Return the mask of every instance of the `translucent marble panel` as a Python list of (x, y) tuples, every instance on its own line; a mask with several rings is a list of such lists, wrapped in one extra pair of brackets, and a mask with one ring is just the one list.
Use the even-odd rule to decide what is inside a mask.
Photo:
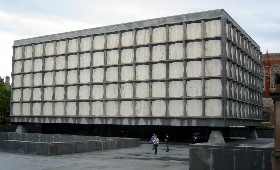
[(34, 77), (33, 82), (34, 80), (34, 86), (38, 86), (42, 85), (42, 74), (41, 73), (37, 73), (33, 75)]
[(183, 81), (172, 81), (170, 82), (169, 83), (169, 97), (183, 97), (184, 92), (183, 85)]
[(80, 83), (89, 83), (90, 81), (90, 69), (82, 69), (84, 70), (80, 70), (80, 74), (79, 79), (80, 77)]
[[(48, 56), (50, 56), (54, 54), (54, 42), (50, 42), (52, 43), (46, 43), (45, 48), (45, 54)], [(36, 47), (35, 48), (36, 50)]]
[(149, 53), (149, 47), (139, 47), (141, 48), (137, 48), (136, 51), (136, 61), (139, 62), (148, 62), (149, 60), (150, 51)]
[(113, 116), (117, 116), (118, 114), (118, 103), (115, 101), (109, 101), (107, 102), (106, 103), (106, 116), (108, 117)]
[(151, 107), (152, 111), (152, 116), (156, 117), (159, 116), (165, 116), (166, 110), (166, 105), (164, 100), (154, 100), (156, 101), (152, 101), (152, 109)]
[(108, 49), (113, 48), (118, 48), (119, 44), (119, 34), (118, 33), (116, 34), (111, 34), (107, 35), (107, 48), (110, 48)]
[(158, 27), (160, 28), (155, 28), (153, 29), (152, 40), (153, 43), (157, 43), (166, 42), (166, 28), (164, 27)]
[(187, 77), (201, 77), (202, 73), (202, 65), (201, 61), (189, 61), (187, 62), (186, 71)]
[(63, 102), (56, 102), (55, 105), (55, 115), (58, 116), (63, 116), (64, 114), (64, 107), (65, 107)]
[(16, 61), (14, 64), (14, 73), (20, 73), (22, 68), (22, 62), (20, 61)]
[(106, 85), (106, 98), (118, 98), (118, 84), (108, 84), (110, 85)]
[(73, 53), (78, 51), (78, 39), (71, 39), (73, 40), (69, 40), (68, 45), (68, 53)]
[(23, 86), (28, 87), (26, 86), (31, 86), (32, 82), (32, 78), (31, 74), (25, 74), (23, 78)]
[(60, 72), (56, 72), (55, 75), (55, 80), (56, 84), (64, 84), (65, 82), (65, 72), (63, 71), (58, 71)]
[(134, 54), (133, 49), (124, 49), (123, 51), (122, 49), (121, 56), (121, 63), (133, 63), (134, 58)]
[(216, 56), (221, 56), (221, 41), (219, 40), (208, 40), (210, 41), (206, 41), (205, 44), (205, 56), (213, 57)]
[(164, 45), (157, 45), (159, 46), (154, 46), (152, 49), (152, 60), (155, 61), (159, 61), (166, 60), (166, 46)]
[(103, 102), (96, 101), (98, 102), (92, 102), (92, 115), (95, 116), (103, 116)]
[(79, 99), (89, 99), (90, 93), (90, 86), (84, 85), (85, 86), (80, 86), (79, 89)]
[(191, 81), (187, 81), (186, 90), (187, 96), (190, 97), (201, 96), (202, 94), (202, 81), (200, 80), (189, 80)]
[(77, 109), (76, 102), (67, 102), (66, 107), (66, 115), (69, 116), (76, 116), (76, 111)]
[(133, 114), (133, 105), (132, 101), (122, 101), (120, 105), (120, 116), (132, 116)]
[(20, 101), (21, 99), (21, 90), (19, 89), (15, 89), (14, 88), (13, 93), (12, 101)]
[(42, 98), (42, 92), (41, 88), (33, 88), (33, 100), (41, 100)]
[(93, 76), (93, 82), (103, 82), (104, 78), (104, 69), (102, 68), (96, 68), (98, 69), (93, 69), (93, 73), (92, 78)]
[(149, 83), (136, 83), (136, 98), (148, 98), (149, 96)]
[(147, 101), (136, 101), (135, 110), (135, 115), (141, 117), (147, 117), (149, 114), (150, 109), (149, 108), (149, 102)]
[(89, 51), (90, 50), (92, 45), (91, 41), (91, 37), (84, 37), (86, 38), (81, 38), (80, 47), (81, 51)]
[(53, 83), (53, 72), (46, 72), (44, 75), (44, 85), (52, 85)]
[(93, 49), (96, 50), (100, 50), (104, 49), (105, 41), (105, 37), (102, 35), (98, 36), (95, 36), (94, 38), (93, 45)]
[(68, 68), (77, 68), (78, 66), (78, 55), (69, 55), (68, 58)]
[(186, 32), (187, 36), (187, 39), (191, 40), (194, 39), (201, 39), (201, 23), (190, 23), (192, 24), (187, 24), (187, 28)]
[(165, 82), (153, 82), (152, 85), (152, 97), (165, 97), (166, 95), (166, 87)]
[(53, 91), (52, 87), (46, 87), (48, 88), (44, 88), (44, 100), (52, 100), (53, 98)]
[(79, 102), (79, 115), (82, 116), (88, 116), (89, 114), (90, 107), (89, 106), (89, 102)]
[(220, 37), (221, 35), (221, 21), (219, 20), (215, 20), (211, 21), (205, 22), (205, 37), (211, 38), (214, 37)]
[(100, 66), (104, 65), (104, 52), (97, 52), (93, 53), (93, 66)]
[(43, 44), (39, 44), (35, 45), (35, 57), (41, 57), (43, 54)]
[(169, 58), (170, 60), (174, 60), (183, 59), (183, 54), (184, 50), (183, 47), (183, 43), (176, 43), (174, 44), (170, 44), (169, 47)]
[(45, 58), (45, 64), (44, 62), (45, 66), (45, 70), (53, 70), (54, 66), (54, 58), (52, 57), (47, 57), (49, 58)]
[(152, 79), (162, 79), (166, 78), (166, 65), (164, 63), (161, 63), (157, 64), (153, 64), (152, 67)]
[(33, 115), (37, 116), (40, 115), (41, 115), (41, 103), (33, 103), (33, 108), (32, 112), (33, 110)]
[(23, 100), (26, 101), (30, 101), (31, 99), (31, 89), (29, 88), (25, 88), (27, 89), (23, 89)]
[(186, 108), (186, 112), (187, 116), (202, 116), (202, 101), (200, 100), (187, 100)]
[(188, 43), (187, 44), (186, 50), (187, 58), (201, 58), (202, 52), (202, 47), (201, 42), (190, 42)]
[(144, 29), (142, 30), (138, 30), (136, 34), (136, 39), (137, 45), (141, 45), (148, 44), (150, 39), (149, 32), (149, 30), (148, 29)]
[(32, 70), (32, 60), (25, 60), (24, 63), (24, 72), (31, 72)]
[(119, 56), (118, 50), (110, 50), (112, 51), (108, 51), (107, 54), (107, 65), (111, 65), (118, 64)]
[(104, 89), (103, 85), (94, 85), (92, 89), (92, 98), (95, 99), (102, 99), (104, 95)]
[[(84, 53), (80, 55), (80, 67), (84, 68), (85, 67), (89, 67), (91, 64), (91, 58), (90, 53)], [(104, 60), (103, 61), (104, 63)]]
[(75, 86), (68, 86), (67, 89), (67, 99), (76, 99), (77, 95), (77, 87)]
[(222, 72), (222, 65), (221, 60), (215, 59), (211, 60), (206, 60), (205, 63), (205, 75), (208, 76), (221, 76)]
[(183, 62), (175, 62), (173, 63), (169, 63), (169, 78), (182, 78), (183, 76), (184, 71)]
[(184, 109), (183, 104), (183, 100), (171, 100), (167, 103), (169, 104), (168, 106), (169, 116), (174, 117), (182, 117), (183, 115)]
[(66, 59), (65, 61), (65, 56), (60, 56), (56, 57), (56, 69), (64, 69), (65, 67)]
[(13, 79), (13, 83), (14, 87), (19, 87), (23, 84), (22, 83), (21, 75), (15, 75)]
[(217, 99), (208, 99), (210, 100), (206, 100), (205, 103), (205, 115), (208, 116), (212, 117), (217, 116), (221, 116), (222, 114), (222, 104), (221, 100)]
[(24, 58), (31, 58), (32, 57), (32, 53), (33, 51), (32, 46), (25, 46), (24, 49)]
[(35, 59), (34, 62), (34, 71), (42, 71), (42, 59)]
[(136, 80), (148, 80), (149, 78), (149, 65), (137, 65), (136, 68)]
[(19, 47), (15, 48), (15, 50), (14, 55), (15, 59), (21, 59), (22, 57), (22, 47)]
[(75, 70), (70, 70), (72, 71), (68, 71), (67, 74), (67, 82), (68, 84), (72, 84), (77, 83), (77, 71)]
[(66, 50), (66, 41), (59, 41), (58, 43), (57, 41), (57, 46), (56, 51), (57, 49), (57, 54), (65, 54)]
[(205, 95), (208, 96), (221, 96), (222, 94), (222, 83), (220, 79), (209, 79), (211, 80), (206, 80), (205, 83)]
[(20, 115), (21, 111), (20, 103), (13, 103), (12, 112), (13, 110), (12, 115)]
[(118, 81), (118, 67), (109, 67), (108, 69), (107, 67), (106, 74), (106, 80), (109, 81)]
[(65, 92), (64, 87), (55, 87), (55, 100), (64, 100)]
[(133, 46), (134, 42), (134, 35), (133, 31), (128, 31), (130, 32), (126, 32), (122, 33), (121, 42), (122, 46), (125, 47), (129, 46)]
[(120, 88), (121, 98), (132, 98), (133, 96), (133, 88), (132, 83), (124, 83), (126, 84), (121, 84), (121, 90)]
[(22, 115), (26, 116), (31, 115), (31, 110), (30, 103), (23, 103), (22, 106)]
[(124, 66), (122, 67), (121, 68), (121, 79), (122, 81), (126, 81), (133, 80), (134, 78), (134, 73), (133, 66)]
[(183, 40), (183, 36), (184, 32), (183, 29), (183, 25), (173, 25), (175, 26), (170, 26), (169, 29), (169, 41), (178, 41)]

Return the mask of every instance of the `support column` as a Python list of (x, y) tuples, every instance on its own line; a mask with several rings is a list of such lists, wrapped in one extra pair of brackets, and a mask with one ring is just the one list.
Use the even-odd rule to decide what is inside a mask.
[(275, 93), (269, 93), (270, 97), (274, 100), (275, 121), (275, 131), (274, 129), (275, 137), (275, 149), (272, 153), (271, 155), (272, 167), (273, 170), (279, 170), (280, 168), (280, 74), (275, 74), (274, 78), (275, 76), (276, 89)]

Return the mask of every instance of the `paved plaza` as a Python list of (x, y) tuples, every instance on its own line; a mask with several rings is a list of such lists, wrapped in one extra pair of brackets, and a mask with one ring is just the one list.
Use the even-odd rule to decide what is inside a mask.
[(165, 170), (163, 169), (182, 170), (189, 170), (189, 148), (188, 144), (170, 144), (170, 152), (165, 152), (166, 148), (164, 143), (160, 144), (158, 148), (158, 153), (155, 155), (152, 149), (152, 144), (145, 142), (141, 142), (141, 145), (138, 147), (100, 151), (72, 154), (53, 156), (49, 156), (31, 155), (15, 153), (0, 152), (0, 158), (1, 170), (35, 170), (58, 169), (62, 170), (75, 169), (114, 170), (122, 170), (127, 169), (138, 170), (149, 169), (151, 170), (156, 169)]

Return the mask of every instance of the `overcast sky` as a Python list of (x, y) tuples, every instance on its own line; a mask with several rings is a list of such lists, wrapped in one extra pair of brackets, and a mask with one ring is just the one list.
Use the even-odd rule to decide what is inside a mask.
[(225, 9), (228, 13), (260, 46), (263, 53), (269, 52), (270, 53), (280, 53), (280, 1), (276, 0), (234, 0), (230, 1), (222, 0), (145, 0), (138, 1), (134, 0), (23, 0), (0, 0), (0, 76), (10, 76), (12, 69), (12, 47), (15, 40), (65, 32), (123, 23), (169, 16), (219, 9)]

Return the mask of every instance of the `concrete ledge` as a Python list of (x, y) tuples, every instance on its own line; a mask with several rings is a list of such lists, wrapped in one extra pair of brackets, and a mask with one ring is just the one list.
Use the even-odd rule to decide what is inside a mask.
[(64, 154), (79, 153), (97, 151), (103, 150), (124, 148), (129, 147), (133, 147), (140, 146), (140, 139), (138, 138), (134, 139), (130, 138), (110, 138), (94, 136), (82, 136), (68, 135), (46, 134), (32, 134), (24, 133), (4, 132), (0, 132), (0, 150), (10, 152), (31, 154), (42, 155), (49, 155), (47, 156)]
[(274, 147), (270, 145), (255, 145), (231, 144), (212, 145), (210, 144), (191, 144), (190, 147), (190, 151), (189, 155), (190, 160), (189, 164), (190, 166), (190, 170), (205, 169), (225, 170), (223, 169), (231, 170), (248, 169), (261, 170), (271, 170), (272, 168), (270, 157), (271, 154), (274, 149)]

